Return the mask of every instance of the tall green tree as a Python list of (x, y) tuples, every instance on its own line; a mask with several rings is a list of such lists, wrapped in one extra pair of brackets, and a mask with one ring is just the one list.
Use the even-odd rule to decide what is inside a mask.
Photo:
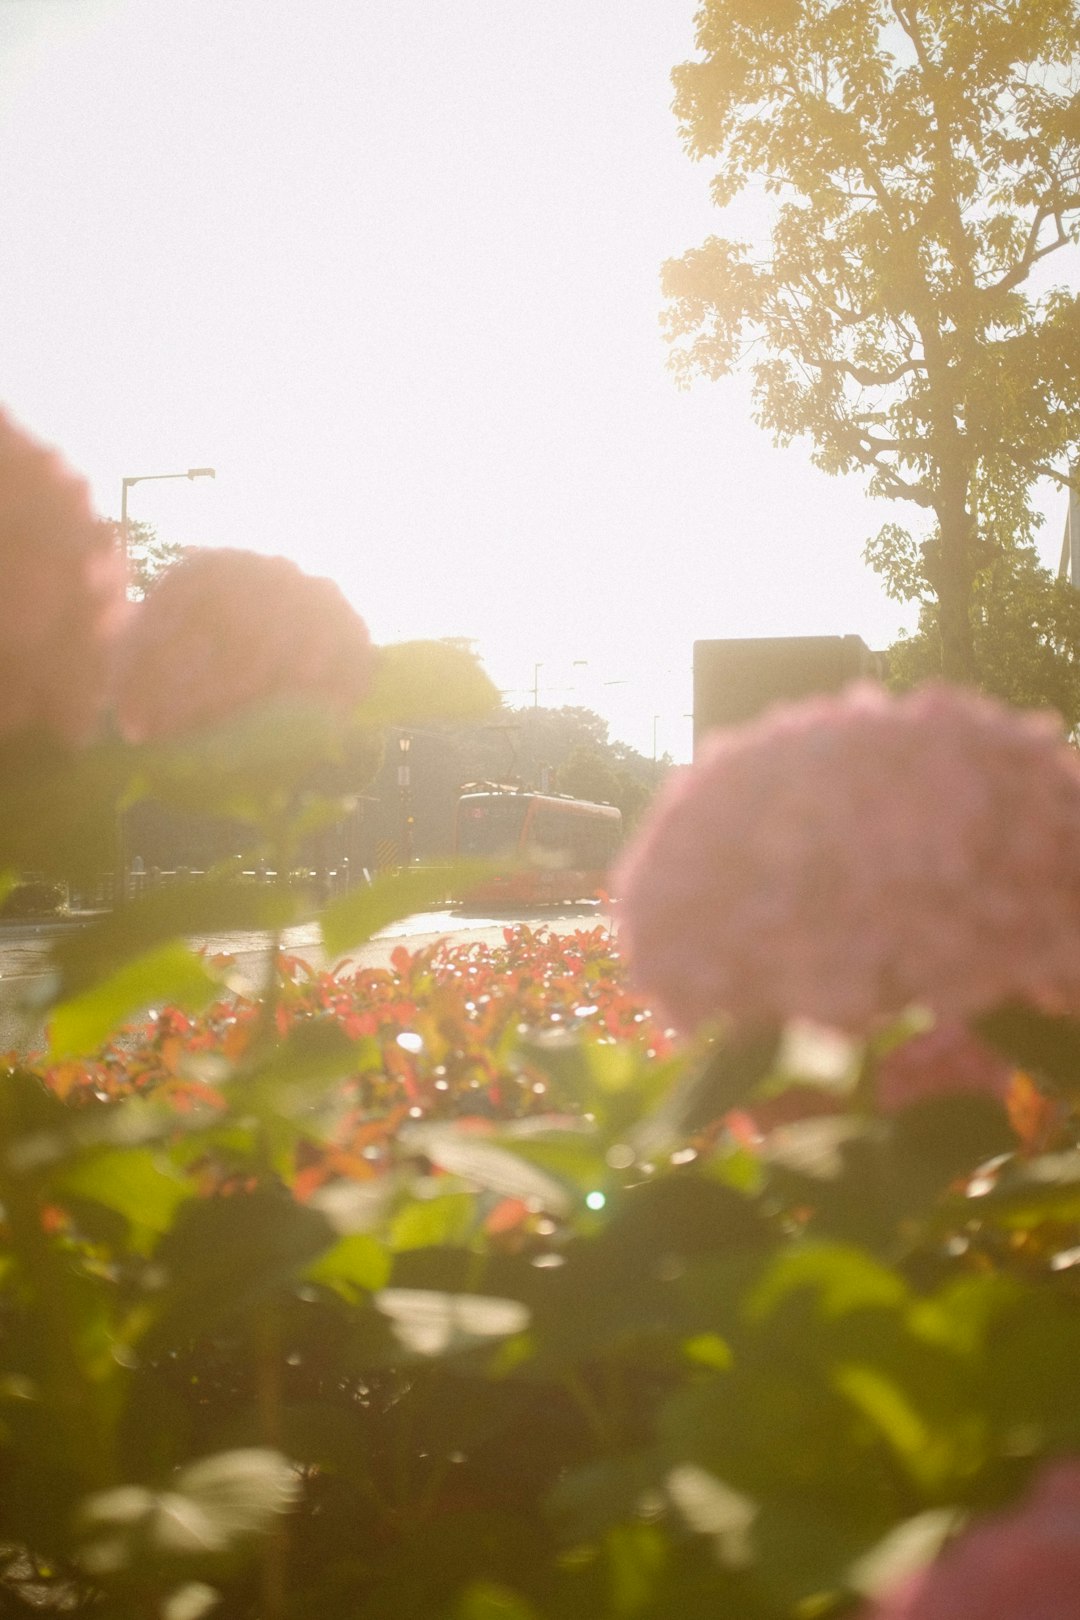
[(664, 268), (678, 375), (724, 376), (745, 363), (752, 378), (756, 419), (782, 444), (806, 435), (816, 464), (832, 473), (866, 469), (871, 494), (910, 502), (924, 513), (918, 541), (898, 524), (887, 525), (867, 553), (880, 569), (913, 552), (921, 584), (935, 601), (941, 669), (953, 679), (978, 678), (973, 612), (977, 582), (1007, 547), (1030, 542), (1037, 522), (1031, 494), (1040, 476), (1068, 485), (1080, 448), (1080, 300), (1046, 271), (1076, 269), (1080, 211), (1080, 0), (703, 0), (696, 23), (700, 58), (675, 69), (676, 109), (690, 155), (717, 162), (712, 197), (723, 208), (748, 188), (766, 193), (769, 227), (756, 242), (714, 237)]
[[(1058, 710), (1070, 732), (1080, 729), (1080, 592), (1041, 566), (1034, 548), (1026, 544), (1007, 548), (975, 581), (972, 618), (974, 650), (982, 688), (1005, 700), (1023, 707), (1049, 707)], [(907, 688), (935, 673), (940, 663), (936, 602), (923, 601), (917, 632), (894, 643), (888, 654), (890, 685)]]

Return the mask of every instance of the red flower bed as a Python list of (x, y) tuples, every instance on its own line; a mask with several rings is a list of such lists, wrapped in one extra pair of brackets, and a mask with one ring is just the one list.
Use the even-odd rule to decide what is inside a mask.
[[(610, 932), (602, 927), (561, 935), (517, 925), (505, 928), (503, 944), (438, 942), (415, 952), (398, 945), (385, 968), (357, 967), (347, 961), (330, 970), (316, 970), (300, 957), (282, 954), (273, 1016), (280, 1039), (306, 1025), (331, 1022), (355, 1045), (353, 1070), (339, 1087), (344, 1108), (336, 1138), (342, 1146), (356, 1144), (377, 1120), (381, 1129), (409, 1118), (512, 1118), (574, 1109), (573, 1096), (551, 1096), (549, 1071), (529, 1055), (564, 1032), (598, 1043), (632, 1040), (651, 1053), (667, 1056), (672, 1040), (639, 997), (628, 990)], [(219, 1083), (246, 1062), (268, 1014), (262, 997), (224, 996), (198, 1017), (168, 1007), (142, 1025), (127, 1030), (91, 1063), (82, 1058), (49, 1067), (44, 1078), (65, 1098), (105, 1101), (147, 1091), (181, 1109), (220, 1101)]]

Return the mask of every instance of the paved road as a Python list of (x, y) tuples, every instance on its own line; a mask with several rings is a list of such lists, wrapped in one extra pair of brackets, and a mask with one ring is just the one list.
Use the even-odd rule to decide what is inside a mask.
[[(350, 956), (359, 965), (381, 965), (388, 962), (393, 949), (402, 942), (414, 949), (443, 938), (501, 943), (504, 927), (520, 921), (533, 928), (545, 925), (560, 933), (590, 927), (604, 919), (599, 907), (593, 903), (573, 907), (545, 908), (493, 916), (468, 913), (458, 909), (419, 914), (396, 922)], [(0, 1052), (13, 1046), (39, 1045), (40, 1030), (28, 1035), (24, 1004), (46, 985), (49, 968), (48, 956), (51, 940), (69, 931), (73, 924), (44, 924), (0, 925)], [(224, 933), (199, 936), (190, 943), (211, 952), (232, 954), (246, 975), (256, 983), (266, 956), (266, 939), (258, 934)], [(317, 966), (326, 965), (317, 924), (309, 924), (286, 931), (283, 947)]]

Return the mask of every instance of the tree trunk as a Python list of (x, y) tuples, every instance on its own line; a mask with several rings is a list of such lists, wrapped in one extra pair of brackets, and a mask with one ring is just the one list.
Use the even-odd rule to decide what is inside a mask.
[(949, 560), (941, 571), (937, 586), (941, 648), (941, 673), (946, 680), (966, 684), (976, 684), (978, 674), (975, 660), (971, 614), (972, 590), (974, 571), (961, 559)]
[(941, 673), (946, 680), (973, 685), (979, 679), (975, 657), (972, 619), (972, 602), (974, 581), (981, 565), (979, 544), (974, 519), (967, 506), (968, 477), (965, 469), (959, 465), (942, 467), (934, 508), (938, 522), (938, 535), (923, 547), (926, 575), (938, 599), (938, 619), (941, 642)]

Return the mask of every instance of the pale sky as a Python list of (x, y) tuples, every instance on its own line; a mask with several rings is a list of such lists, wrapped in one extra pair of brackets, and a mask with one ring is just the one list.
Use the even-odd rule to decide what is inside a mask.
[[(101, 512), (117, 516), (122, 476), (214, 465), (217, 481), (145, 484), (132, 491), (130, 512), (179, 542), (240, 545), (283, 554), (337, 579), (380, 642), (443, 634), (474, 637), (490, 672), (516, 703), (530, 701), (538, 662), (541, 703), (587, 702), (642, 751), (658, 748), (688, 758), (691, 648), (695, 637), (852, 632), (883, 646), (912, 615), (888, 602), (860, 556), (865, 539), (899, 511), (811, 468), (805, 444), (780, 453), (752, 423), (744, 380), (675, 389), (660, 330), (660, 264), (725, 226), (707, 199), (708, 170), (684, 156), (671, 110), (670, 68), (693, 52), (693, 0), (101, 0), (0, 0), (0, 401), (90, 479)], [(1044, 548), (1055, 560), (1061, 525), (1052, 516)]]

